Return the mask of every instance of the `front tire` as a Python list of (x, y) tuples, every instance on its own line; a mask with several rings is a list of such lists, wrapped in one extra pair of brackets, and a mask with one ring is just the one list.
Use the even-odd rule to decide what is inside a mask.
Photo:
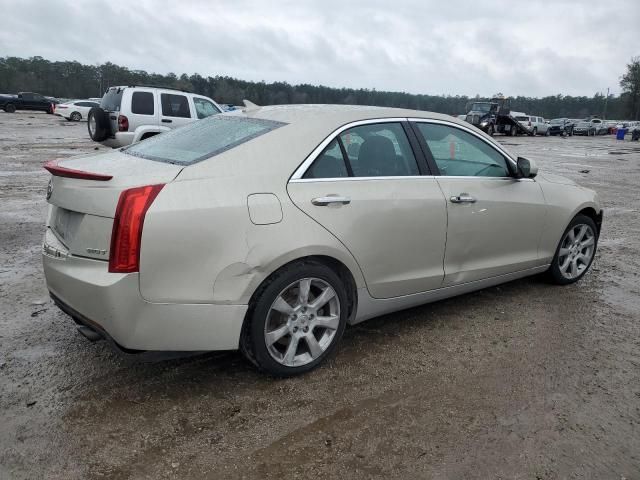
[(564, 285), (574, 283), (581, 279), (589, 269), (594, 259), (597, 248), (598, 236), (596, 224), (590, 217), (580, 214), (571, 221), (563, 234), (550, 267), (549, 272), (552, 281), (557, 284)]
[(78, 112), (74, 112), (70, 115), (70, 119), (73, 121), (77, 122), (81, 121), (82, 117), (82, 115)]
[(487, 128), (487, 133), (489, 136), (493, 136), (494, 134), (494, 128), (493, 124), (490, 124)]
[(344, 283), (336, 273), (324, 264), (312, 261), (305, 261), (288, 265), (274, 274), (256, 292), (245, 321), (240, 342), (240, 348), (244, 355), (261, 370), (278, 377), (289, 377), (307, 372), (315, 368), (334, 353), (346, 326), (348, 298)]

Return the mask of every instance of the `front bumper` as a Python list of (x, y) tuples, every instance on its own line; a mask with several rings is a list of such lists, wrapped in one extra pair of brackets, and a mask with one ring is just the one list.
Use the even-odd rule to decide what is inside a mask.
[(140, 295), (138, 273), (122, 274), (109, 273), (107, 262), (73, 256), (60, 251), (59, 246), (46, 245), (43, 249), (43, 265), (47, 286), (57, 304), (68, 308), (61, 308), (82, 323), (90, 325), (94, 329), (104, 333), (121, 347), (132, 350), (177, 351), (233, 350), (238, 348), (241, 329), (248, 305), (151, 303), (146, 301)]

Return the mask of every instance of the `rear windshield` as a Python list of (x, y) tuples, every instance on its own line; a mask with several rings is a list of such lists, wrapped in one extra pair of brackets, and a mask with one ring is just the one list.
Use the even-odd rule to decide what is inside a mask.
[(124, 89), (119, 88), (115, 87), (111, 87), (105, 93), (101, 100), (100, 107), (107, 111), (120, 111), (121, 102)]
[(529, 119), (529, 117), (527, 116), (518, 116), (515, 118), (519, 121), (528, 121)]
[(124, 153), (142, 158), (182, 165), (190, 165), (224, 152), (287, 124), (280, 122), (261, 119), (222, 115), (216, 115), (192, 123), (180, 128), (148, 139), (123, 149)]

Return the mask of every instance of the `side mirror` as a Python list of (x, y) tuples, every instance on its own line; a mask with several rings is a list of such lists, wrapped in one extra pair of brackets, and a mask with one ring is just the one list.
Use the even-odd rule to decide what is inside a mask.
[(537, 166), (534, 161), (523, 157), (517, 157), (517, 168), (516, 178), (533, 178), (537, 175), (538, 171)]

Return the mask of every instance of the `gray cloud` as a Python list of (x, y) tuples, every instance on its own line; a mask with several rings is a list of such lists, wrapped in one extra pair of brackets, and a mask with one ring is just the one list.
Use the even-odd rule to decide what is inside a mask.
[(411, 0), (289, 1), (230, 0), (175, 2), (165, 0), (134, 2), (112, 0), (99, 2), (81, 1), (0, 0), (3, 18), (11, 20), (11, 28), (0, 29), (0, 55), (29, 56), (37, 55), (56, 60), (71, 59), (94, 64), (108, 61), (145, 71), (228, 75), (249, 80), (281, 81), (438, 94), (490, 95), (499, 91), (509, 94), (536, 96), (556, 94), (592, 95), (609, 87), (618, 92), (618, 79), (632, 55), (640, 55), (640, 1), (620, 0), (613, 4), (592, 0), (535, 2)]

